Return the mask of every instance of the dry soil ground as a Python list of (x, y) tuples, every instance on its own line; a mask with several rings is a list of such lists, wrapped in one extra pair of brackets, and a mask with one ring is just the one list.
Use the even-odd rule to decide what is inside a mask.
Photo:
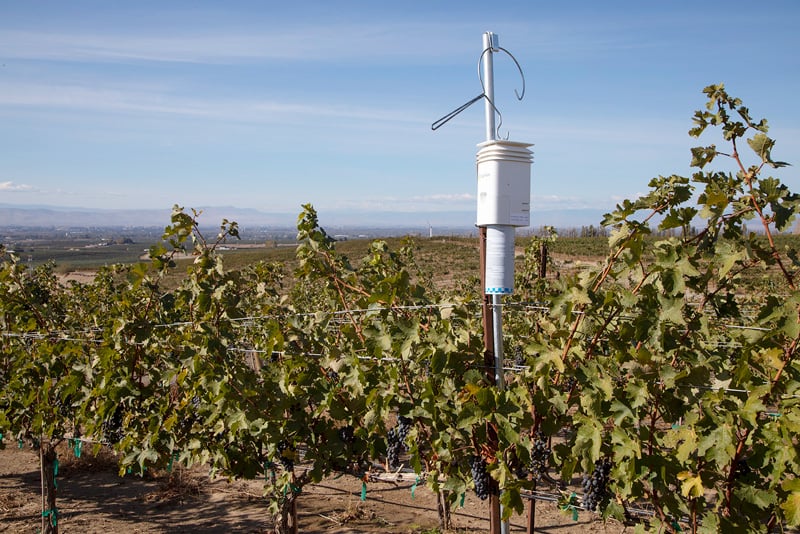
[[(58, 491), (59, 531), (68, 533), (95, 534), (114, 532), (135, 533), (257, 533), (271, 532), (271, 524), (261, 492), (263, 486), (257, 481), (210, 480), (200, 469), (186, 470), (167, 476), (156, 477), (118, 476), (115, 465), (109, 458), (96, 458), (84, 452), (79, 460), (66, 450), (59, 455)], [(438, 525), (435, 496), (421, 485), (412, 493), (413, 479), (396, 483), (376, 482), (368, 484), (367, 500), (361, 501), (361, 482), (351, 477), (339, 477), (304, 489), (298, 504), (299, 531), (305, 533), (433, 533)], [(0, 451), (0, 532), (19, 533), (34, 533), (39, 531), (41, 520), (41, 490), (38, 453), (27, 447), (21, 449), (6, 439), (6, 448)], [(603, 523), (592, 513), (580, 512), (577, 522), (556, 507), (555, 503), (536, 502), (536, 532), (562, 534), (601, 532), (613, 534), (625, 531), (624, 527), (615, 522)], [(470, 494), (453, 516), (455, 532), (488, 532), (487, 505)], [(510, 523), (510, 532), (525, 532), (525, 517), (514, 516)]]

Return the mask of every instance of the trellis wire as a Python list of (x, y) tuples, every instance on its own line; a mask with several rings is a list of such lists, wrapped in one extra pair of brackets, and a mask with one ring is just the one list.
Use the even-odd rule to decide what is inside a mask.
[[(259, 320), (284, 319), (303, 317), (312, 317), (320, 315), (340, 316), (354, 314), (375, 313), (390, 311), (439, 310), (455, 308), (459, 306), (481, 306), (479, 302), (470, 301), (459, 304), (450, 302), (434, 304), (394, 306), (349, 309), (343, 310), (321, 310), (288, 314), (254, 315), (228, 319), (232, 323), (250, 323), (243, 326), (255, 326)], [(84, 338), (79, 339), (71, 337), (82, 333), (86, 335), (95, 334), (102, 334), (103, 328), (94, 327), (74, 330), (59, 330), (20, 332), (4, 331), (0, 333), (4, 337), (16, 337), (34, 339), (49, 339), (59, 341), (88, 341)], [(545, 312), (549, 312), (551, 308), (537, 302), (505, 302), (491, 305), (509, 309), (520, 308)], [(178, 321), (169, 323), (154, 323), (147, 325), (152, 328), (170, 328), (203, 324), (203, 321)], [(769, 332), (775, 329), (750, 325), (722, 324), (724, 328), (762, 331)], [(634, 320), (634, 316), (621, 316), (620, 319)], [(572, 311), (573, 314), (583, 314), (586, 312)]]
[[(355, 314), (376, 313), (388, 311), (411, 311), (451, 309), (461, 305), (468, 307), (472, 305), (479, 306), (479, 302), (465, 302), (460, 304), (449, 302), (432, 304), (374, 307), (327, 311), (323, 310), (289, 314), (255, 315), (230, 319), (233, 324), (238, 323), (244, 327), (257, 325), (257, 320), (288, 319), (300, 317), (313, 317), (321, 314), (336, 317)], [(103, 340), (94, 336), (102, 334), (103, 329), (96, 327), (79, 330), (66, 330), (62, 329), (49, 331), (17, 332), (4, 331), (0, 333), (1, 337), (41, 340), (102, 344)], [(270, 351), (246, 347), (234, 347), (226, 347), (226, 352), (238, 352), (254, 354), (268, 354), (280, 357), (308, 357), (321, 358), (326, 355), (322, 353), (305, 353), (293, 354), (282, 351)], [(515, 308), (530, 311), (548, 312), (552, 309), (539, 301), (523, 302), (506, 302), (497, 305), (511, 310)], [(704, 385), (681, 385), (681, 387), (749, 394), (747, 390), (728, 388), (720, 388)], [(170, 328), (200, 324), (202, 322), (180, 321), (179, 322), (150, 324), (150, 328)], [(724, 328), (762, 331), (769, 332), (770, 328), (745, 325), (721, 324)], [(357, 356), (363, 360), (388, 362), (399, 361), (399, 358), (383, 357)], [(530, 366), (519, 365), (503, 366), (504, 370), (511, 372), (523, 372), (530, 369)], [(741, 344), (717, 342), (715, 347), (741, 348)], [(145, 342), (134, 342), (135, 345), (144, 346)], [(483, 368), (487, 366), (478, 365), (474, 368)], [(584, 313), (575, 310), (575, 314)], [(85, 337), (76, 337), (82, 333)], [(633, 319), (624, 317), (620, 319)]]

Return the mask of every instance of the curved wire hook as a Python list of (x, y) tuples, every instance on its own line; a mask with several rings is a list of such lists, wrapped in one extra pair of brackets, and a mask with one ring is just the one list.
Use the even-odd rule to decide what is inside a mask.
[(514, 90), (518, 100), (521, 101), (524, 97), (525, 92), (526, 88), (526, 83), (523, 70), (518, 62), (514, 56), (509, 51), (502, 47), (498, 47), (498, 49), (506, 53), (512, 60), (515, 64), (521, 77), (522, 83), (522, 90), (521, 95), (515, 88)]
[[(486, 53), (492, 50), (490, 46), (489, 48), (484, 49), (479, 58), (477, 67), (479, 79), (483, 90), (483, 95), (489, 103), (498, 116), (498, 121), (495, 130), (495, 134), (497, 138), (503, 138), (500, 134), (500, 129), (502, 125), (502, 114), (491, 99), (486, 94), (485, 84), (482, 75), (482, 65), (483, 59)], [(523, 71), (520, 65), (514, 56), (507, 49), (498, 46), (495, 50), (499, 50), (505, 52), (512, 60), (516, 66), (520, 74), (522, 82), (522, 91), (521, 93), (514, 89), (515, 95), (520, 102), (524, 97), (526, 87), (526, 83)], [(510, 134), (507, 134), (505, 138), (507, 140)]]
[[(516, 66), (521, 77), (522, 83), (522, 91), (520, 94), (515, 87), (514, 91), (516, 96), (519, 101), (523, 100), (526, 89), (526, 82), (524, 73), (519, 63), (513, 55), (507, 49), (500, 47), (495, 49), (505, 52), (510, 57)], [(485, 48), (481, 54), (478, 61), (478, 74), (481, 85), (485, 94), (485, 84), (482, 75), (482, 68), (481, 68), (484, 56), (492, 48)]]
[[(503, 139), (500, 133), (500, 129), (503, 123), (502, 114), (491, 99), (484, 93), (484, 97), (497, 115), (498, 118), (495, 130), (495, 134), (498, 139)], [(504, 139), (507, 140), (510, 134), (508, 132)]]

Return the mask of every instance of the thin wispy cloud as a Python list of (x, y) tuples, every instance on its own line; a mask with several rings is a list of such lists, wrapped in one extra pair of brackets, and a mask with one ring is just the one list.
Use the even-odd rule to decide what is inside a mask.
[(181, 33), (179, 29), (162, 33), (128, 35), (117, 33), (77, 33), (22, 31), (6, 31), (0, 34), (0, 46), (6, 58), (38, 60), (81, 62), (170, 62), (216, 64), (282, 60), (291, 61), (317, 61), (358, 59), (363, 60), (375, 59), (401, 61), (405, 58), (416, 61), (457, 52), (455, 47), (444, 44), (434, 49), (409, 46), (409, 43), (420, 43), (436, 34), (446, 44), (445, 35), (458, 31), (456, 26), (449, 28), (427, 23), (377, 26), (374, 22), (365, 25), (345, 24), (323, 24), (302, 26), (247, 33), (240, 30), (196, 29), (189, 33)]
[(326, 207), (337, 209), (349, 209), (361, 211), (422, 212), (449, 211), (460, 211), (474, 209), (475, 194), (466, 193), (413, 195), (407, 196), (386, 196), (367, 198), (355, 200), (339, 200), (329, 203)]
[(415, 196), (410, 198), (409, 201), (414, 202), (474, 202), (476, 199), (476, 195), (469, 193), (455, 193), (453, 194), (436, 194), (420, 196)]
[(428, 117), (411, 115), (399, 111), (350, 105), (296, 103), (273, 100), (258, 100), (219, 98), (189, 98), (185, 94), (142, 90), (138, 87), (127, 89), (123, 87), (102, 88), (80, 85), (54, 85), (31, 83), (0, 82), (0, 106), (14, 107), (16, 112), (22, 107), (114, 113), (144, 113), (247, 122), (275, 122), (281, 119), (295, 121), (304, 117), (396, 122), (424, 122)]
[(280, 39), (275, 36), (189, 35), (180, 36), (99, 34), (59, 33), (46, 33), (27, 31), (8, 31), (0, 35), (0, 45), (6, 52), (6, 57), (16, 59), (85, 62), (135, 62), (139, 61), (205, 63), (217, 63), (257, 59), (288, 59), (289, 57), (280, 45)]
[(613, 201), (606, 197), (588, 198), (575, 195), (534, 195), (531, 199), (531, 211), (547, 211), (570, 210), (605, 210), (614, 206)]
[(158, 94), (113, 89), (104, 89), (78, 85), (52, 85), (48, 84), (7, 82), (0, 84), (0, 106), (57, 108), (66, 110), (125, 111), (143, 111), (189, 115), (198, 115), (207, 113), (202, 107), (184, 102), (165, 102), (164, 98)]
[(648, 193), (640, 192), (636, 192), (628, 196), (616, 195), (612, 195), (609, 199), (615, 203), (619, 203), (627, 200), (634, 200), (645, 196)]
[(0, 182), (0, 193), (7, 192), (11, 193), (30, 192), (35, 192), (37, 189), (30, 185), (24, 184), (18, 184), (11, 181)]
[[(446, 24), (412, 18), (390, 22), (372, 20), (364, 23), (335, 21), (301, 24), (285, 20), (266, 31), (201, 25), (188, 31), (181, 27), (165, 28), (127, 33), (113, 29), (107, 32), (83, 32), (10, 30), (0, 32), (0, 48), (5, 58), (12, 59), (107, 63), (152, 62), (208, 64), (243, 63), (257, 61), (374, 61), (400, 63), (439, 63), (445, 58), (463, 58), (464, 35), (477, 35), (486, 30), (481, 21), (460, 21), (455, 17)], [(571, 19), (519, 22), (510, 17), (501, 24), (509, 34), (532, 35), (527, 54), (549, 61), (602, 55), (623, 50), (652, 48), (658, 46), (675, 46), (674, 42), (656, 42), (650, 34), (633, 37), (612, 18), (582, 24)]]

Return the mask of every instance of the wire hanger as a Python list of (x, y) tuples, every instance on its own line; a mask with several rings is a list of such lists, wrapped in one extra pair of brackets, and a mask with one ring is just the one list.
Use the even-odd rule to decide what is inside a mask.
[(482, 65), (485, 54), (490, 51), (502, 51), (512, 59), (518, 70), (522, 81), (522, 89), (521, 93), (515, 89), (514, 91), (517, 98), (520, 102), (524, 97), (526, 87), (526, 83), (523, 71), (519, 63), (513, 55), (507, 49), (500, 47), (488, 47), (482, 51), (478, 61), (478, 75), (482, 89), (482, 93), (432, 123), (431, 128), (434, 131), (441, 127), (463, 111), (481, 99), (486, 99), (494, 111), (498, 116), (498, 123), (496, 127), (496, 136), (500, 138), (499, 132), (502, 124), (502, 114), (491, 99), (486, 95), (486, 89), (481, 70)]

